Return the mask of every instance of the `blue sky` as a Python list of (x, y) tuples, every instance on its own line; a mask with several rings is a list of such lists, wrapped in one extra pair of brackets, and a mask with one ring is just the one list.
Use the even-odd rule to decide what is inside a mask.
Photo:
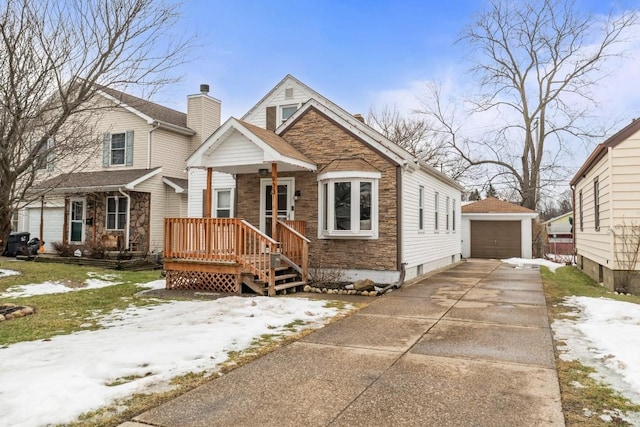
[[(464, 28), (486, 2), (481, 0), (421, 1), (414, 0), (396, 1), (342, 1), (188, 0), (184, 3), (184, 16), (178, 31), (197, 34), (197, 47), (192, 60), (178, 71), (185, 80), (160, 93), (157, 100), (183, 110), (186, 94), (195, 92), (201, 83), (209, 83), (212, 88), (211, 94), (223, 101), (223, 117), (242, 115), (286, 74), (292, 74), (349, 111), (366, 113), (372, 104), (379, 104), (381, 94), (411, 88), (414, 82), (441, 79), (453, 70), (462, 76), (467, 68), (463, 44), (454, 44)], [(613, 3), (608, 1), (576, 0), (579, 7), (592, 11), (607, 11)], [(640, 8), (640, 0), (626, 0), (616, 5)]]
[[(221, 100), (223, 120), (231, 116), (240, 117), (289, 72), (293, 75), (350, 112), (366, 114), (372, 106), (393, 105), (408, 113), (415, 108), (424, 84), (430, 81), (444, 82), (459, 95), (472, 83), (464, 44), (455, 44), (465, 27), (487, 2), (482, 0), (419, 1), (415, 0), (379, 1), (335, 1), (187, 0), (184, 4), (184, 16), (177, 31), (183, 34), (197, 34), (197, 47), (190, 62), (176, 71), (183, 76), (183, 81), (161, 91), (155, 99), (161, 103), (185, 112), (186, 95), (197, 92), (200, 83), (210, 83), (211, 95)], [(640, 78), (640, 31), (636, 31), (637, 37), (625, 67), (616, 68), (614, 76), (604, 80), (596, 95), (602, 103), (602, 116), (619, 128), (627, 124), (631, 118), (640, 116), (640, 95), (628, 87), (635, 87)], [(603, 1), (593, 0), (575, 0), (579, 9), (590, 12), (606, 13), (611, 9), (631, 8), (640, 9), (640, 0)], [(595, 141), (589, 146), (580, 148), (571, 158), (576, 169), (588, 154)]]

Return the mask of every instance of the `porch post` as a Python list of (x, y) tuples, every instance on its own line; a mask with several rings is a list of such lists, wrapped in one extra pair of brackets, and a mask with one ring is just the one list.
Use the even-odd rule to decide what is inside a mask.
[(272, 239), (277, 240), (276, 232), (277, 234), (278, 209), (278, 178), (277, 163), (273, 162), (271, 166), (272, 190), (272, 231), (271, 235)]
[(211, 218), (212, 192), (212, 180), (213, 170), (211, 167), (207, 167), (207, 178), (205, 196), (204, 204), (205, 202), (204, 216), (207, 218)]

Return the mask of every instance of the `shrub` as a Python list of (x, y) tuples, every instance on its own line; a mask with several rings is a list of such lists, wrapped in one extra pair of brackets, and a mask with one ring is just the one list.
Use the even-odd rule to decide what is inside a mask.
[(70, 245), (66, 243), (60, 242), (52, 242), (51, 244), (53, 248), (59, 256), (64, 257), (69, 257), (73, 256), (76, 247)]

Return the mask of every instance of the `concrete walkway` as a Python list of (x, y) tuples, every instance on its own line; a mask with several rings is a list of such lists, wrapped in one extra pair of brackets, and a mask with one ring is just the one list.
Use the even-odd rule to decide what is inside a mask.
[(518, 270), (498, 262), (473, 260), (381, 297), (359, 312), (278, 350), (137, 417), (125, 426), (427, 426), (521, 426), (564, 425), (551, 338), (540, 275), (537, 269)]

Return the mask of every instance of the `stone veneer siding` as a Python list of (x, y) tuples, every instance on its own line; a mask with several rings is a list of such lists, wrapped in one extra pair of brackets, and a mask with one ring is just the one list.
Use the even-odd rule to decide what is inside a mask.
[[(318, 239), (318, 187), (317, 174), (312, 172), (282, 172), (278, 174), (279, 178), (295, 177), (295, 190), (301, 191), (301, 196), (295, 203), (294, 219), (306, 221), (306, 237), (310, 239), (310, 265), (321, 268), (383, 270), (398, 271), (397, 258), (397, 195), (396, 166), (356, 137), (316, 110), (311, 108), (284, 132), (281, 136), (317, 164), (319, 170), (334, 159), (355, 158), (363, 158), (382, 173), (378, 189), (378, 226), (379, 232), (378, 239)], [(259, 218), (260, 178), (258, 174), (237, 175), (237, 216), (245, 219), (256, 226), (259, 226)]]
[[(106, 193), (98, 193), (94, 195), (77, 195), (69, 197), (86, 197), (86, 219), (91, 219), (95, 225), (85, 225), (85, 244), (91, 244), (93, 241), (93, 231), (95, 227), (96, 243), (100, 243), (103, 235), (112, 235), (119, 236), (124, 245), (125, 234), (124, 230), (106, 230), (106, 203), (107, 197), (112, 196), (123, 197), (119, 192), (108, 192)], [(130, 209), (130, 241), (137, 247), (132, 246), (132, 250), (145, 251), (149, 251), (149, 227), (151, 195), (149, 193), (135, 192), (129, 192), (131, 204)], [(65, 228), (64, 235), (66, 241), (68, 238), (68, 221), (65, 221)], [(68, 218), (69, 200), (65, 204), (66, 218)]]

